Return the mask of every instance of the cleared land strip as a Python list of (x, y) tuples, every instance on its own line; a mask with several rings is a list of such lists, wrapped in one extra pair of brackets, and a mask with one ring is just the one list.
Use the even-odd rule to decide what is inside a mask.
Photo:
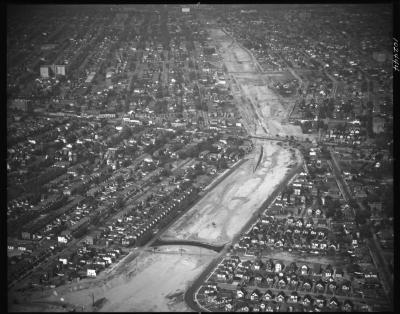
[(244, 163), (250, 159), (246, 158), (245, 158), (240, 160), (230, 168), (225, 171), (227, 172), (224, 173), (214, 181), (209, 184), (203, 191), (204, 193), (212, 191), (214, 188), (232, 173)]
[[(222, 260), (225, 258), (229, 248), (229, 246), (225, 246), (225, 247), (219, 254), (207, 267), (199, 276), (199, 277), (194, 280), (192, 284), (187, 290), (184, 296), (184, 299), (187, 305), (188, 305), (195, 311), (199, 312), (204, 311), (195, 300), (195, 296), (197, 292), (203, 284), (208, 277)], [(253, 215), (251, 219), (246, 223), (238, 234), (232, 239), (231, 243), (237, 242), (243, 233), (247, 231), (258, 218), (258, 214), (262, 213), (274, 200), (281, 191), (285, 188), (288, 183), (302, 168), (303, 162), (305, 161), (301, 160), (296, 167), (291, 170), (285, 177), (285, 178), (278, 186), (275, 190), (265, 201)]]
[(255, 165), (259, 156), (259, 151), (253, 151), (249, 157), (253, 159), (254, 163), (244, 163), (227, 178), (218, 185), (183, 216), (163, 235), (162, 239), (169, 240), (192, 240), (204, 242), (217, 245), (223, 244), (231, 240), (241, 228), (242, 224), (247, 221), (265, 199), (284, 178), (286, 173), (297, 162), (298, 157), (292, 156), (290, 152), (278, 145), (267, 142), (260, 143), (264, 148), (264, 152), (261, 162), (254, 173)]
[[(161, 251), (154, 248), (148, 248), (144, 251), (154, 254), (167, 254), (174, 255), (187, 256), (191, 255), (196, 256), (215, 256), (215, 253), (209, 253), (201, 251), (201, 246), (199, 249), (199, 252), (191, 252), (181, 251), (177, 252), (171, 251), (172, 252), (166, 251)], [(189, 245), (192, 247), (193, 247), (193, 245)]]

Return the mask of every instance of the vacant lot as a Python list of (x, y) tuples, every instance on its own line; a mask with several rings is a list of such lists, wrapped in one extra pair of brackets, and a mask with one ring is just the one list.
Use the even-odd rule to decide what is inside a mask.
[[(293, 165), (297, 162), (288, 150), (273, 143), (260, 142), (256, 142), (256, 149), (248, 156), (249, 160), (243, 164), (204, 197), (192, 208), (174, 224), (170, 228), (162, 237), (164, 239), (173, 239), (196, 240), (208, 243), (217, 244), (223, 244), (230, 241), (241, 229), (257, 210), (262, 203), (273, 191), (276, 185), (278, 185), (283, 179), (288, 170), (289, 165)], [(253, 171), (260, 154), (260, 145), (263, 145), (264, 151), (263, 157), (259, 166), (255, 172)]]
[(60, 298), (64, 298), (64, 303), (76, 306), (78, 310), (90, 311), (94, 310), (92, 306), (92, 293), (96, 301), (105, 298), (105, 302), (99, 311), (125, 312), (170, 311), (192, 311), (186, 305), (183, 299), (184, 292), (188, 286), (203, 270), (217, 253), (203, 248), (184, 246), (166, 246), (158, 248), (157, 253), (143, 252), (127, 266), (128, 271), (113, 278), (95, 282), (61, 286), (53, 290), (50, 296), (41, 297), (41, 292), (29, 297), (30, 302), (14, 306), (10, 310), (21, 311), (53, 311), (61, 309), (52, 305), (56, 302), (60, 303)]
[(218, 48), (226, 68), (232, 79), (230, 84), (232, 91), (235, 91), (234, 95), (235, 101), (241, 114), (249, 133), (254, 135), (261, 136), (269, 135), (270, 136), (281, 136), (310, 137), (310, 135), (303, 135), (300, 127), (287, 123), (289, 115), (294, 105), (294, 101), (287, 100), (283, 101), (275, 92), (268, 88), (268, 84), (273, 81), (289, 79), (293, 77), (288, 72), (268, 73), (262, 73), (250, 53), (220, 29), (210, 29), (209, 31), (214, 45)]

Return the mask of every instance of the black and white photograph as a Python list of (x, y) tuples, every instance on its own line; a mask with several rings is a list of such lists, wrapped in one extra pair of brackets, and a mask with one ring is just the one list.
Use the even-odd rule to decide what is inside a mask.
[(399, 72), (399, 38), (393, 27), (397, 13), (393, 2), (311, 3), (168, 3), (6, 3), (6, 234), (7, 311), (12, 312), (394, 312), (393, 280), (395, 275), (394, 232), (394, 84)]

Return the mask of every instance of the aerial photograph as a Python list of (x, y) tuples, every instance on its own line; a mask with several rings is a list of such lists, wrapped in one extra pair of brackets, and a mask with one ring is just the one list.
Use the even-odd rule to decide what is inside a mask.
[(6, 87), (7, 151), (6, 155), (7, 257), (7, 311), (12, 312), (367, 312), (394, 311), (394, 230), (393, 75), (398, 69), (398, 43), (393, 32), (393, 4), (387, 3), (315, 4), (10, 4), (6, 5)]

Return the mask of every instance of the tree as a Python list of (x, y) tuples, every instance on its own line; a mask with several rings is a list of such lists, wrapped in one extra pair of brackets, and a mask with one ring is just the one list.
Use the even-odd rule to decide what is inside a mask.
[[(340, 209), (340, 205), (341, 205), (339, 200), (335, 199), (334, 200), (330, 202), (330, 204), (331, 208), (336, 209), (334, 210)], [(328, 206), (329, 208), (329, 205)]]
[(192, 82), (193, 81), (196, 79), (196, 72), (194, 71), (190, 71), (189, 74), (189, 78)]
[(66, 138), (67, 143), (71, 144), (76, 142), (77, 138), (77, 137), (73, 132), (72, 134), (68, 134)]
[(118, 175), (115, 179), (116, 183), (119, 185), (121, 185), (124, 181), (123, 176), (122, 175)]
[(335, 213), (335, 210), (330, 208), (327, 208), (325, 212), (325, 214), (326, 218), (330, 218), (334, 217)]
[(334, 256), (336, 253), (335, 249), (333, 247), (329, 247), (327, 253), (328, 256)]
[(340, 209), (336, 209), (335, 214), (334, 216), (336, 220), (340, 220), (339, 221), (343, 219), (343, 214), (341, 210)]
[(117, 209), (121, 209), (124, 205), (125, 204), (124, 200), (122, 196), (118, 196), (118, 197), (115, 203), (115, 208)]
[(349, 206), (350, 206), (355, 209), (358, 209), (359, 207), (359, 206), (356, 200), (352, 199), (350, 200), (349, 201)]
[(360, 265), (356, 264), (349, 264), (351, 265), (347, 266), (347, 272), (351, 274), (355, 272), (361, 272), (362, 270)]
[(130, 138), (132, 135), (132, 130), (129, 126), (125, 125), (121, 131), (121, 138), (124, 139)]
[(360, 236), (363, 238), (371, 238), (372, 236), (372, 234), (369, 227), (370, 226), (364, 225), (360, 227)]
[(327, 203), (332, 201), (332, 197), (328, 195), (325, 197), (326, 204)]
[(227, 169), (227, 163), (225, 159), (223, 158), (222, 158), (218, 160), (217, 167), (218, 170)]
[(356, 223), (360, 225), (364, 225), (370, 217), (370, 212), (366, 210), (359, 210), (357, 211), (356, 212), (355, 219)]

